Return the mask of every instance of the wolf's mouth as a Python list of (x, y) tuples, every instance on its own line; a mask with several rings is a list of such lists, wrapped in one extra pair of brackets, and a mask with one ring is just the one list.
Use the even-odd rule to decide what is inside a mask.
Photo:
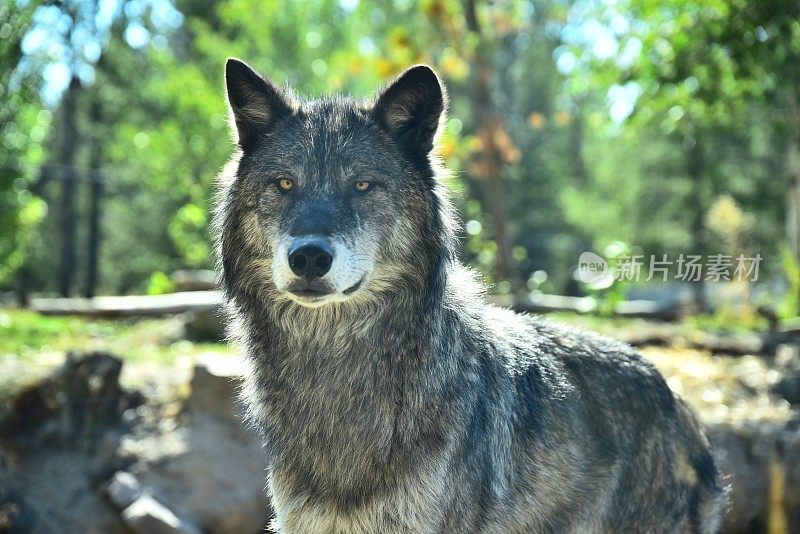
[(295, 289), (289, 291), (294, 295), (308, 299), (316, 299), (324, 297), (332, 293), (328, 291), (323, 291), (311, 289)]
[[(311, 302), (318, 302), (324, 300), (324, 298), (336, 294), (332, 291), (312, 288), (299, 288), (288, 290), (291, 294), (304, 300)], [(356, 292), (361, 286), (364, 280), (363, 278), (348, 288), (341, 292), (342, 295), (348, 296)]]
[(358, 290), (361, 285), (363, 281), (363, 278), (362, 278), (352, 286), (344, 290), (343, 293), (345, 295), (349, 295), (353, 293)]

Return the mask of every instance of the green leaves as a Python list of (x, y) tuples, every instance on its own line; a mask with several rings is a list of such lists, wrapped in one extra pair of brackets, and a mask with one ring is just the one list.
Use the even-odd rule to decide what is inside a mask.
[(13, 2), (0, 6), (0, 65), (4, 65), (0, 73), (0, 283), (6, 282), (22, 264), (26, 251), (26, 244), (33, 236), (34, 230), (46, 213), (47, 206), (29, 192), (30, 184), (37, 179), (37, 167), (44, 159), (43, 143), (50, 135), (50, 113), (42, 109), (32, 87), (31, 80), (16, 69), (21, 57), (20, 42), (31, 21), (37, 2), (31, 2), (24, 8)]
[[(240, 56), (275, 81), (312, 96), (339, 91), (372, 98), (375, 88), (412, 63), (431, 63), (449, 86), (450, 110), (439, 153), (455, 173), (449, 180), (467, 224), (464, 256), (491, 278), (499, 261), (498, 218), (486, 210), (488, 190), (480, 178), (488, 144), (498, 149), (494, 167), (508, 191), (505, 218), (516, 237), (507, 250), (524, 277), (543, 269), (548, 290), (560, 291), (570, 282), (567, 267), (588, 244), (600, 248), (617, 239), (659, 250), (690, 247), (696, 234), (693, 221), (702, 221), (713, 200), (728, 191), (748, 213), (757, 214), (753, 236), (773, 248), (781, 238), (784, 159), (788, 104), (800, 92), (800, 3), (781, 0), (617, 0), (476, 2), (474, 21), (461, 0), (358, 2), (315, 0), (309, 2), (173, 0), (179, 15), (164, 23), (148, 2), (120, 10), (101, 42), (93, 80), (77, 96), (78, 129), (83, 136), (76, 162), (80, 167), (101, 166), (107, 185), (102, 224), (107, 237), (101, 246), (104, 292), (142, 291), (176, 267), (212, 267), (208, 218), (214, 177), (233, 151), (224, 96), (223, 67), (226, 57)], [(27, 58), (30, 77), (19, 76), (14, 68), (0, 71), (0, 224), (0, 282), (22, 263), (24, 243), (36, 250), (38, 281), (45, 286), (54, 267), (48, 239), (56, 225), (45, 204), (31, 193), (39, 165), (54, 158), (61, 122), (58, 109), (44, 109), (39, 97), (41, 59)], [(20, 43), (37, 4), (13, 2), (0, 8), (0, 59), (3, 65), (21, 65)], [(144, 46), (133, 49), (124, 37), (131, 23), (144, 27), (150, 38)], [(488, 129), (477, 101), (490, 102), (496, 119)], [(481, 76), (490, 78), (480, 99), (475, 98)], [(691, 167), (691, 156), (703, 159), (702, 170)], [(66, 2), (46, 8), (58, 11), (74, 4)], [(98, 118), (91, 115), (96, 103), (103, 110)]]

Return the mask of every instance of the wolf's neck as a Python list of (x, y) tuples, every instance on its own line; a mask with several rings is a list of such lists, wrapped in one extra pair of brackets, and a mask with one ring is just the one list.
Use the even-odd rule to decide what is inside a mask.
[(427, 352), (435, 347), (437, 334), (440, 330), (444, 308), (444, 286), (420, 292), (415, 295), (398, 295), (348, 309), (344, 307), (331, 310), (296, 310), (271, 318), (285, 345), (286, 355), (311, 351), (328, 354), (343, 365), (358, 365), (360, 360), (372, 357), (380, 358), (413, 347), (415, 351)]
[[(452, 389), (464, 381), (457, 375), (469, 371), (455, 359), (465, 352), (458, 349), (460, 326), (446, 306), (447, 274), (431, 282), (426, 289), (388, 302), (371, 317), (354, 321), (344, 316), (339, 324), (328, 324), (315, 335), (289, 335), (277, 321), (246, 325), (252, 373), (247, 373), (245, 391), (256, 423), (262, 429), (273, 475), (298, 491), (309, 486), (302, 473), (325, 480), (319, 484), (334, 492), (360, 488), (367, 484), (385, 484), (385, 462), (411, 461), (424, 436), (437, 431), (422, 424), (434, 420), (452, 398)], [(322, 325), (305, 325), (305, 329)]]
[[(251, 360), (255, 360), (256, 371), (264, 376), (263, 385), (277, 386), (269, 375), (282, 377), (283, 385), (295, 390), (310, 389), (318, 396), (330, 395), (334, 403), (360, 402), (362, 391), (371, 390), (367, 400), (377, 401), (379, 395), (394, 395), (398, 390), (398, 384), (416, 384), (415, 374), (419, 373), (435, 359), (444, 339), (452, 339), (459, 326), (446, 319), (446, 295), (450, 269), (443, 266), (426, 279), (426, 285), (367, 306), (326, 310), (289, 308), (266, 313), (253, 307), (243, 310), (245, 340)], [(351, 399), (346, 398), (348, 392), (355, 396)]]
[(397, 281), (395, 290), (390, 289), (361, 302), (333, 304), (328, 307), (308, 309), (284, 300), (281, 304), (251, 305), (246, 313), (249, 319), (248, 331), (260, 333), (266, 321), (273, 338), (270, 344), (289, 355), (294, 352), (323, 351), (339, 357), (345, 362), (350, 358), (343, 358), (349, 352), (355, 352), (354, 358), (368, 356), (363, 352), (396, 352), (397, 346), (421, 348), (435, 345), (445, 307), (445, 295), (450, 274), (454, 270), (449, 262), (432, 262), (431, 270), (425, 277), (411, 276)]

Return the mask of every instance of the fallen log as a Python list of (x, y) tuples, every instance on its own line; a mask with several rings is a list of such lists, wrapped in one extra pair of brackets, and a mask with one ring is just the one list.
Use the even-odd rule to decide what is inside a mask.
[(199, 312), (215, 310), (221, 308), (223, 301), (222, 293), (218, 291), (189, 291), (160, 295), (105, 296), (90, 298), (35, 298), (31, 300), (31, 309), (45, 315), (73, 315), (93, 317), (110, 317), (159, 316), (189, 312)]
[[(509, 301), (499, 298), (494, 301), (498, 304), (511, 307), (514, 311), (532, 313), (546, 313), (567, 311), (585, 314), (597, 313), (598, 305), (596, 299), (589, 297), (581, 297), (547, 294), (538, 294)], [(651, 319), (669, 321), (675, 320), (679, 315), (679, 306), (674, 302), (664, 302), (652, 300), (632, 300), (619, 302), (614, 308), (613, 312), (614, 316)]]

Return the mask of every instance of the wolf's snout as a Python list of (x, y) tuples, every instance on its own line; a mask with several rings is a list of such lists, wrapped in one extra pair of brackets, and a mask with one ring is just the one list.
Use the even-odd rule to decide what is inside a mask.
[(310, 279), (319, 278), (325, 275), (331, 268), (333, 260), (333, 252), (331, 247), (324, 239), (297, 239), (293, 244), (288, 254), (288, 260), (290, 268), (295, 275), (302, 278)]
[(361, 235), (361, 249), (341, 238), (325, 237), (318, 234), (302, 234), (298, 237), (285, 233), (276, 247), (276, 261), (272, 261), (272, 274), (275, 287), (297, 303), (306, 306), (315, 307), (334, 302), (343, 302), (351, 298), (369, 278), (374, 266), (370, 239)]

